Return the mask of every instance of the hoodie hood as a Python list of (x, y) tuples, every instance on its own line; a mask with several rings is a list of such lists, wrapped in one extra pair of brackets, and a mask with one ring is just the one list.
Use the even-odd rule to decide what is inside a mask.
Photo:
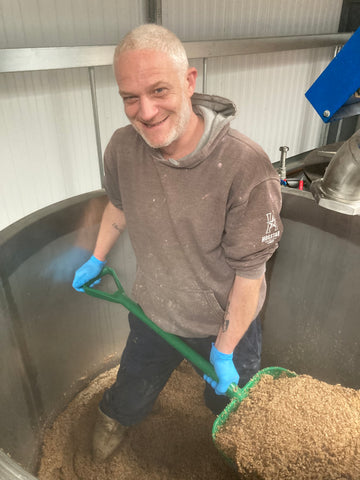
[(202, 106), (207, 108), (215, 112), (220, 114), (225, 117), (231, 117), (231, 119), (235, 116), (236, 112), (236, 108), (235, 104), (231, 101), (225, 98), (218, 96), (214, 95), (210, 95), (198, 93), (194, 93), (191, 99), (195, 111), (197, 106)]
[(188, 155), (178, 160), (172, 159), (164, 159), (158, 149), (153, 149), (153, 156), (160, 162), (170, 167), (177, 168), (193, 168), (206, 159), (229, 129), (229, 125), (236, 113), (236, 108), (234, 103), (229, 100), (219, 96), (194, 93), (191, 99), (194, 112), (198, 115), (202, 116), (204, 120), (204, 132), (196, 149)]

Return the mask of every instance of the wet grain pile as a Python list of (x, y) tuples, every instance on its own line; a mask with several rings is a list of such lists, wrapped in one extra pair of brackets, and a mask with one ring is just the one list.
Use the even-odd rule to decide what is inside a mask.
[(229, 419), (217, 434), (217, 442), (230, 458), (235, 458), (239, 471), (244, 479), (269, 480), (360, 480), (360, 391), (355, 390), (337, 385), (333, 386), (304, 375), (291, 378), (285, 377), (275, 380), (269, 375), (264, 375), (260, 381), (252, 390), (249, 396), (241, 402), (238, 410), (230, 415)]
[(129, 430), (129, 435), (122, 449), (109, 460), (101, 464), (93, 462), (91, 456), (91, 436), (96, 416), (97, 407), (104, 390), (112, 384), (115, 379), (117, 368), (102, 374), (73, 400), (45, 434), (41, 463), (38, 475), (39, 480), (133, 480), (137, 478), (144, 480), (222, 480), (234, 480), (238, 477), (223, 461), (213, 444), (211, 437), (212, 425), (215, 419), (214, 415), (205, 407), (202, 394), (204, 383), (187, 362), (183, 362), (173, 374), (165, 388), (160, 395), (153, 411), (145, 421)]

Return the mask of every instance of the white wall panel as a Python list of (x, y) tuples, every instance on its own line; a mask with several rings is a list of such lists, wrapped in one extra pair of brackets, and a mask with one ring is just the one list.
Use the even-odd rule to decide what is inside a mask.
[(100, 184), (90, 95), (87, 69), (73, 69), (71, 70), (1, 74), (0, 79), (0, 137), (1, 186), (0, 191), (0, 229), (20, 218), (36, 210), (60, 200), (82, 193), (100, 188)]
[(145, 0), (0, 0), (0, 48), (40, 47), (90, 45), (99, 45), (116, 44), (123, 35), (134, 26), (145, 22), (146, 6)]
[(342, 4), (342, 0), (181, 0), (162, 0), (163, 12), (163, 25), (172, 30), (184, 41), (190, 41), (212, 39), (224, 39), (244, 37), (287, 35), (302, 35), (316, 33), (330, 33), (337, 32)]
[(282, 144), (290, 147), (289, 156), (317, 147), (325, 126), (304, 96), (305, 91), (325, 67), (332, 52), (331, 48), (320, 49), (302, 50), (268, 54), (248, 55), (208, 59), (208, 93), (221, 95), (232, 99), (238, 107), (238, 115), (231, 125), (261, 144), (274, 163), (280, 159), (279, 148)]
[[(26, 215), (48, 205), (72, 196), (100, 188), (100, 180), (88, 73), (86, 69), (74, 69), (65, 71), (33, 72), (0, 75), (0, 203), (0, 230)], [(146, 5), (145, 0), (0, 0), (0, 48), (38, 47), (116, 44), (123, 35), (133, 27), (145, 21)], [(99, 88), (99, 108), (103, 148), (114, 129), (126, 123), (125, 118), (115, 106), (113, 97), (116, 85), (108, 68), (108, 80), (104, 83), (102, 74), (97, 70)], [(121, 107), (120, 100), (116, 97), (116, 104)]]
[(118, 87), (115, 80), (112, 67), (96, 67), (96, 86), (98, 105), (100, 129), (101, 133), (101, 141), (103, 152), (112, 135), (116, 129), (129, 123), (124, 112), (122, 100), (118, 92)]
[[(289, 156), (319, 146), (323, 140), (326, 127), (305, 98), (304, 94), (312, 83), (333, 58), (334, 49), (324, 48), (278, 53), (213, 58), (208, 60), (207, 93), (222, 95), (231, 99), (238, 105), (238, 116), (232, 125), (262, 145), (274, 163), (279, 160), (279, 145), (286, 145), (290, 147)], [(186, 0), (180, 2), (174, 0), (163, 0), (163, 24), (177, 33), (182, 40), (187, 41), (251, 37), (319, 34), (337, 32), (342, 4), (341, 0)], [(201, 92), (201, 84), (196, 88)]]

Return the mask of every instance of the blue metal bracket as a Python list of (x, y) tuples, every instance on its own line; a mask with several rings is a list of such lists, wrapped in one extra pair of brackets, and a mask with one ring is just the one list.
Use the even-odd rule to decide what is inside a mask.
[(325, 123), (354, 115), (360, 114), (360, 26), (346, 43), (340, 51), (327, 67), (312, 85), (305, 94), (306, 97)]

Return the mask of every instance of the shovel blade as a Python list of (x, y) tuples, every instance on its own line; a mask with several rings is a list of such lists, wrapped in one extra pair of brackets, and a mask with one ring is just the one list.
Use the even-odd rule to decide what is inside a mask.
[(271, 375), (275, 379), (285, 376), (290, 377), (295, 377), (297, 373), (281, 367), (268, 367), (261, 370), (242, 388), (237, 390), (236, 395), (234, 395), (231, 401), (219, 415), (214, 422), (212, 430), (212, 439), (217, 449), (228, 464), (230, 464), (237, 471), (236, 459), (230, 458), (228, 456), (221, 448), (217, 440), (217, 434), (226, 424), (231, 416), (239, 407), (242, 401), (250, 395), (252, 389), (256, 387), (256, 386), (264, 375)]

